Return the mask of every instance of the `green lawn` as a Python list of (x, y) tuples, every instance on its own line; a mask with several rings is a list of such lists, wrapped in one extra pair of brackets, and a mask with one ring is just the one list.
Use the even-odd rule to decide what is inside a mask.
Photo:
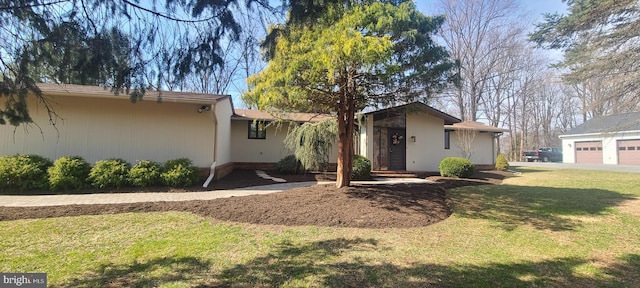
[(527, 169), (520, 176), (508, 179), (500, 186), (463, 187), (449, 192), (454, 206), (454, 215), (442, 222), (425, 228), (375, 230), (316, 227), (278, 227), (222, 222), (187, 213), (138, 213), (0, 222), (0, 272), (47, 272), (50, 287), (198, 287), (223, 286), (246, 287), (316, 287), (320, 286), (341, 287), (423, 287), (427, 286), (448, 287), (640, 287), (640, 209), (640, 174), (614, 173), (592, 171)]

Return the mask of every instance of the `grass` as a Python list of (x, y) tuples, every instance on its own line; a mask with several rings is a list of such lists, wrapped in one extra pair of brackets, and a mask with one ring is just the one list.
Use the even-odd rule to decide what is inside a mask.
[(508, 179), (500, 186), (462, 187), (449, 192), (455, 211), (449, 219), (429, 227), (406, 229), (364, 229), (267, 226), (222, 222), (183, 212), (138, 213), (0, 222), (0, 272), (47, 272), (50, 287), (207, 287), (216, 286), (253, 287), (363, 287), (551, 287), (632, 287), (640, 285), (640, 191), (640, 178), (638, 174), (573, 170), (533, 170), (524, 171), (522, 176)]

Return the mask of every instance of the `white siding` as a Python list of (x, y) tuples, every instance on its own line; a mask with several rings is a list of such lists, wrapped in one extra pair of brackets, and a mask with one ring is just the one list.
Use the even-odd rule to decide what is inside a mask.
[(369, 150), (370, 149), (367, 149), (368, 145), (367, 138), (368, 125), (366, 124), (369, 123), (365, 121), (364, 123), (365, 125), (360, 126), (359, 143), (358, 141), (359, 147), (358, 151), (357, 149), (355, 153), (365, 157), (369, 159), (371, 158), (367, 157)]
[[(424, 113), (408, 113), (406, 119), (406, 134), (407, 140), (406, 144), (407, 150), (407, 171), (439, 171), (438, 164), (448, 154), (444, 148), (444, 120)], [(411, 141), (411, 136), (415, 136), (416, 142)]]
[[(475, 136), (473, 137), (470, 160), (477, 165), (494, 165), (496, 156), (494, 149), (495, 149), (493, 135), (493, 133), (481, 132), (477, 132)], [(450, 149), (447, 153), (448, 157), (465, 157), (465, 154), (462, 149), (461, 140), (460, 136), (455, 131), (451, 131), (451, 144)]]
[[(278, 125), (272, 125), (267, 127), (267, 132), (266, 139), (248, 139), (248, 123), (253, 120), (231, 120), (231, 161), (238, 163), (274, 163), (289, 155), (294, 153), (284, 146), (284, 140), (286, 137), (288, 129), (288, 124), (284, 124), (280, 127), (275, 127)], [(329, 159), (331, 163), (337, 163), (337, 141), (333, 146), (333, 151)]]
[(373, 128), (373, 121), (374, 123), (373, 113), (366, 116), (364, 122), (366, 128), (360, 133), (364, 133), (364, 136), (361, 134), (361, 140), (364, 145), (361, 144), (361, 148), (360, 155), (365, 157), (373, 162), (374, 153), (373, 149), (374, 145), (373, 140), (374, 139), (373, 134), (374, 129)]
[(270, 126), (267, 129), (266, 139), (248, 139), (248, 123), (252, 120), (231, 120), (231, 141), (232, 149), (231, 158), (233, 162), (268, 163), (273, 163), (292, 153), (284, 147), (283, 142), (286, 136), (287, 129), (283, 127), (276, 129), (276, 127)]
[[(20, 126), (14, 131), (14, 127), (7, 125), (0, 126), (0, 155), (10, 155), (19, 153), (26, 154), (38, 154), (54, 160), (61, 156), (72, 155), (80, 155), (90, 163), (109, 158), (122, 158), (134, 164), (138, 160), (151, 160), (160, 162), (175, 158), (186, 157), (191, 159), (197, 167), (209, 167), (213, 161), (214, 111), (198, 113), (197, 108), (201, 105), (174, 103), (160, 103), (150, 100), (131, 103), (128, 98), (118, 99), (109, 99), (57, 96), (51, 98), (55, 111), (64, 120), (58, 120), (55, 127), (49, 124), (46, 110), (33, 102), (29, 104), (31, 114), (38, 127), (34, 125), (27, 127)], [(41, 135), (39, 127), (43, 130)]]
[(563, 163), (576, 163), (575, 156), (575, 146), (574, 148), (575, 143), (575, 139), (562, 139), (562, 147), (561, 147), (563, 151)]

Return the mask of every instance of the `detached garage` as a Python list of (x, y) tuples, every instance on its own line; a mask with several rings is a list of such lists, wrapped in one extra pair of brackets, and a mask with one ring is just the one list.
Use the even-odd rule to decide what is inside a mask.
[(582, 163), (603, 164), (626, 165), (640, 165), (640, 112), (630, 113), (594, 118), (576, 127), (565, 134), (560, 136), (564, 153), (563, 158), (563, 163)]

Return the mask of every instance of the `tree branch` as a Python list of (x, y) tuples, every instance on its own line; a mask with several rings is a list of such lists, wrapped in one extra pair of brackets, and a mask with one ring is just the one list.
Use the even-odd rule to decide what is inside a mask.
[(26, 4), (14, 6), (6, 6), (0, 7), (0, 11), (7, 10), (14, 10), (30, 8), (37, 7), (49, 6), (67, 2), (70, 2), (67, 0), (61, 0), (59, 1), (51, 2), (47, 3), (35, 4)]
[(189, 20), (177, 18), (169, 15), (163, 14), (159, 12), (143, 7), (135, 3), (131, 2), (127, 0), (122, 0), (125, 4), (129, 5), (135, 8), (146, 12), (158, 17), (164, 18), (170, 20), (177, 22), (188, 23), (196, 23), (207, 22), (217, 18), (217, 16), (212, 16), (208, 18), (195, 20)]

